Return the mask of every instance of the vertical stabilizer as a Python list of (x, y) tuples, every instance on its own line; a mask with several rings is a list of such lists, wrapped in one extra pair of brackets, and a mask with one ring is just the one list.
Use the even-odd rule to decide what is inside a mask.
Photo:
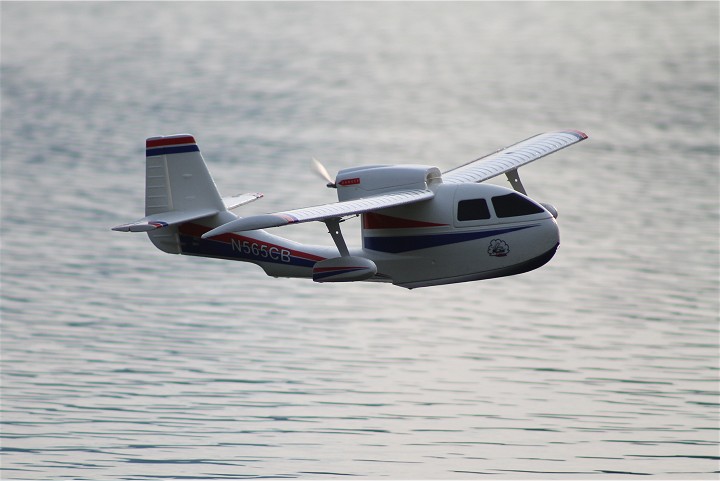
[[(165, 216), (168, 212), (186, 218), (198, 217), (197, 213), (213, 215), (226, 211), (226, 209), (193, 136), (186, 134), (147, 138), (146, 143), (146, 193), (145, 212), (146, 216), (160, 215)], [(149, 238), (157, 248), (169, 253), (181, 253), (178, 232), (179, 223), (160, 229), (148, 231)]]
[(224, 211), (225, 207), (193, 136), (185, 134), (148, 138), (146, 142), (146, 197), (145, 214), (148, 215), (172, 211), (187, 211), (205, 209)]

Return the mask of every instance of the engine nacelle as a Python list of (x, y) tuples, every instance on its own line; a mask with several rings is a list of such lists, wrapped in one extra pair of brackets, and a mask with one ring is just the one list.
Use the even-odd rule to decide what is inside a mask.
[(313, 281), (318, 282), (340, 282), (359, 281), (368, 279), (374, 276), (377, 272), (377, 268), (374, 262), (366, 258), (351, 256), (342, 256), (344, 257), (332, 258), (317, 262), (313, 268)]
[(440, 170), (436, 167), (420, 165), (375, 165), (341, 170), (337, 175), (335, 184), (338, 189), (338, 201), (346, 201), (394, 191), (415, 189), (426, 190), (430, 184), (442, 182)]

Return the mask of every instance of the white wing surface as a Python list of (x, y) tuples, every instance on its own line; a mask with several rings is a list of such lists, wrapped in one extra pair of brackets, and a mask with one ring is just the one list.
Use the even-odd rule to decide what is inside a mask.
[(354, 215), (432, 199), (434, 195), (433, 191), (416, 189), (389, 193), (353, 200), (316, 206), (269, 214), (253, 216), (238, 219), (225, 224), (206, 233), (201, 237), (206, 238), (227, 233), (278, 227), (290, 224), (314, 221), (321, 221), (326, 219)]
[(446, 172), (442, 176), (443, 182), (452, 184), (481, 182), (502, 174), (516, 169), (531, 162), (569, 146), (586, 139), (587, 135), (582, 132), (573, 130), (568, 130), (541, 134), (537, 135), (491, 154), (472, 161), (464, 165)]

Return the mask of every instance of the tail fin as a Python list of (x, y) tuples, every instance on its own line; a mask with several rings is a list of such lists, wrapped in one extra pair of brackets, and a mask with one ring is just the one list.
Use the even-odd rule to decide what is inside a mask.
[[(177, 226), (190, 221), (201, 219), (210, 219), (221, 214), (210, 222), (214, 227), (237, 217), (227, 211), (227, 205), (220, 196), (193, 136), (185, 134), (148, 138), (146, 142), (146, 184), (145, 217), (135, 222), (114, 227), (112, 230), (130, 232), (147, 232), (150, 239), (157, 248), (169, 253), (181, 253)], [(254, 200), (257, 196), (249, 200), (241, 199), (244, 203)]]
[(214, 181), (209, 172), (193, 136), (185, 134), (148, 138), (146, 142), (146, 188), (145, 217), (134, 222), (117, 226), (111, 230), (127, 232), (147, 232), (150, 239), (157, 248), (169, 253), (181, 253), (178, 232), (178, 228), (181, 224), (202, 219), (202, 223), (208, 227), (213, 228), (237, 219), (229, 210), (254, 201), (264, 196), (259, 193), (248, 193), (225, 198), (221, 198)]
[(148, 138), (146, 142), (146, 193), (145, 216), (172, 211), (211, 211), (220, 212), (225, 210), (225, 206), (219, 194), (216, 186), (207, 168), (193, 136), (186, 134)]

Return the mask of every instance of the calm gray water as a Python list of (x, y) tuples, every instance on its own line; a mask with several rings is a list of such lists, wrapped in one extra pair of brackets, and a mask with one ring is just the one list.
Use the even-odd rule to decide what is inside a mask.
[[(718, 198), (718, 2), (636, 3), (22, 3), (2, 2), (2, 479), (102, 480), (292, 478), (479, 479), (586, 478), (718, 479), (718, 464)], [(316, 285), (309, 281), (268, 278), (253, 265), (168, 255), (154, 249), (145, 236), (110, 232), (112, 226), (143, 217), (145, 137), (184, 132), (195, 134), (223, 195), (259, 190), (267, 196), (239, 213), (254, 214), (330, 202), (334, 195), (308, 168), (315, 155), (333, 170), (368, 163), (423, 163), (447, 169), (536, 133), (563, 128), (583, 129), (591, 139), (522, 169), (529, 194), (558, 208), (562, 244), (555, 258), (541, 270), (510, 278), (409, 291), (384, 284)], [(322, 223), (289, 227), (282, 233), (304, 242), (331, 243)], [(349, 242), (357, 246), (357, 220), (345, 227)]]

